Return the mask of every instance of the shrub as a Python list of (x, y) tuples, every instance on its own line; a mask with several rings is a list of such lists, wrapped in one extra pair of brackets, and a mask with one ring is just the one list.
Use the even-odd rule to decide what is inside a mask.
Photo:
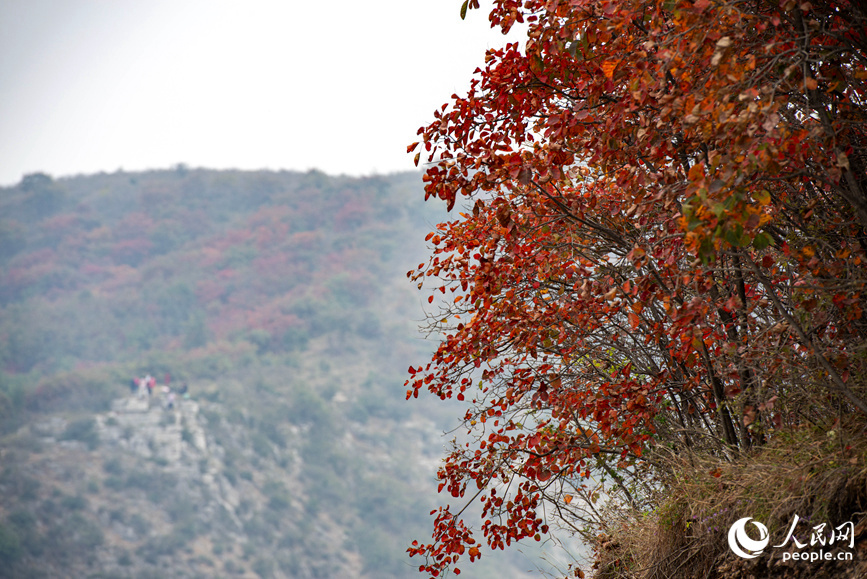
[(262, 558), (257, 558), (252, 565), (252, 569), (257, 575), (263, 579), (270, 579), (274, 577), (274, 570), (275, 566), (273, 560)]
[(260, 432), (254, 432), (251, 437), (251, 441), (254, 452), (264, 458), (270, 458), (273, 454), (271, 445), (267, 437)]
[[(41, 453), (44, 449), (44, 445), (39, 437), (28, 434), (24, 434), (16, 437), (12, 442), (16, 448), (22, 451), (33, 454)], [(0, 422), (2, 422), (2, 417), (0, 417)]]
[(68, 510), (73, 511), (77, 511), (86, 509), (88, 505), (88, 502), (86, 498), (80, 495), (73, 496), (66, 496), (61, 499), (61, 506)]
[(163, 536), (155, 537), (147, 541), (142, 547), (140, 551), (145, 561), (151, 564), (157, 564), (159, 557), (168, 557), (173, 556), (179, 546), (176, 538), (172, 535), (165, 535)]
[(118, 476), (112, 475), (106, 478), (103, 482), (103, 486), (108, 489), (116, 491), (120, 491), (126, 487), (125, 480)]
[(266, 497), (268, 497), (268, 508), (275, 511), (282, 511), (286, 510), (291, 506), (291, 502), (289, 492), (284, 483), (277, 481), (267, 481), (262, 490)]
[(7, 467), (0, 475), (0, 484), (4, 487), (6, 495), (17, 496), (17, 499), (23, 501), (30, 501), (38, 498), (38, 491), (40, 487), (40, 482), (36, 479), (30, 477), (11, 467)]
[(121, 475), (123, 471), (123, 467), (121, 461), (116, 457), (105, 461), (103, 465), (103, 470), (108, 474), (117, 475)]
[(14, 530), (18, 537), (21, 546), (25, 552), (32, 556), (37, 557), (43, 554), (45, 548), (45, 544), (37, 530), (37, 522), (36, 518), (31, 512), (23, 510), (17, 510), (10, 513), (7, 521)]
[(108, 409), (112, 400), (118, 395), (118, 384), (116, 379), (103, 370), (89, 370), (85, 371), (65, 372), (43, 379), (32, 392), (27, 394), (24, 404), (27, 409), (36, 412), (52, 412), (64, 410), (78, 410), (103, 411)]
[(130, 517), (129, 524), (138, 537), (142, 537), (146, 536), (149, 532), (151, 527), (150, 523), (139, 514), (135, 513)]
[(161, 502), (164, 497), (174, 491), (177, 485), (177, 477), (173, 474), (161, 472), (148, 472), (140, 470), (135, 470), (128, 475), (126, 481), (126, 486), (143, 490), (147, 493), (148, 498), (152, 501), (157, 503)]
[(60, 440), (72, 440), (84, 442), (91, 451), (99, 445), (99, 436), (96, 427), (96, 421), (91, 417), (86, 417), (70, 422), (60, 437)]
[(290, 577), (298, 576), (300, 570), (300, 566), (297, 559), (285, 553), (280, 553), (278, 556), (278, 564), (281, 570)]
[(22, 550), (19, 538), (15, 530), (5, 525), (0, 525), (0, 574), (4, 568), (8, 570), (16, 564), (22, 555)]
[(223, 566), (225, 571), (230, 574), (235, 574), (240, 575), (244, 573), (243, 567), (237, 564), (232, 560), (226, 560)]

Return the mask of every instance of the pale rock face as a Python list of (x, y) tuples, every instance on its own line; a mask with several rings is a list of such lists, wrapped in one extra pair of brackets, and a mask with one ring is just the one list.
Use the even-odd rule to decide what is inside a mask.
[[(240, 502), (239, 492), (220, 475), (223, 465), (218, 457), (209, 452), (205, 430), (199, 418), (199, 404), (193, 400), (177, 399), (173, 409), (166, 409), (162, 397), (156, 396), (151, 399), (134, 396), (113, 401), (110, 412), (95, 416), (98, 432), (102, 443), (109, 446), (115, 446), (146, 459), (157, 459), (165, 462), (167, 470), (182, 474), (198, 461), (204, 461), (206, 470), (200, 474), (200, 479), (216, 501), (239, 523), (234, 512)], [(52, 429), (62, 429), (63, 425), (51, 424)]]
[(199, 406), (194, 400), (177, 400), (174, 409), (164, 409), (160, 399), (150, 400), (132, 397), (113, 401), (111, 412), (96, 417), (101, 441), (110, 445), (117, 445), (136, 453), (145, 458), (161, 458), (171, 463), (178, 462), (184, 453), (207, 453), (207, 443), (204, 429), (198, 418)]

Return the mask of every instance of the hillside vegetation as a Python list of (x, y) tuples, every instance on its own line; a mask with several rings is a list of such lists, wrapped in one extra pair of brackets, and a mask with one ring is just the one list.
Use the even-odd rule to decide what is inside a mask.
[[(0, 194), (0, 577), (110, 577), (414, 577), (418, 571), (404, 553), (411, 539), (426, 531), (435, 496), (433, 475), (450, 409), (405, 401), (404, 375), (408, 362), (429, 350), (414, 327), (422, 311), (404, 273), (423, 256), (423, 237), (439, 219), (423, 204), (418, 174), (352, 179), (318, 173), (210, 171), (177, 167), (171, 170), (58, 178), (34, 173)], [(534, 564), (515, 558), (479, 570), (480, 576), (520, 577)], [(130, 390), (131, 379), (150, 373), (158, 383), (152, 400), (137, 398)], [(190, 389), (168, 410), (162, 387)]]

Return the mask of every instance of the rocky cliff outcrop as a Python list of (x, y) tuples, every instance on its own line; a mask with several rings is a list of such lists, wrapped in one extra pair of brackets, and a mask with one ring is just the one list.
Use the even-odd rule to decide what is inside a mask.
[(181, 399), (168, 409), (163, 398), (129, 397), (115, 400), (110, 411), (90, 416), (49, 416), (19, 430), (2, 450), (4, 469), (0, 480), (5, 536), (12, 537), (5, 576), (200, 577), (223, 575), (242, 577), (363, 577), (361, 556), (346, 547), (350, 540), (328, 511), (310, 512), (305, 485), (298, 476), (302, 461), (289, 427), (283, 446), (251, 435), (246, 425), (232, 425), (222, 404)]

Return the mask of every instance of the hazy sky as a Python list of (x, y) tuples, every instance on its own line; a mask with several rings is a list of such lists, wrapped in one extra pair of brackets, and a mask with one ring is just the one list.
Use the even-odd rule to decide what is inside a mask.
[(320, 169), (329, 173), (368, 174), (412, 169), (412, 159), (405, 152), (418, 127), (431, 121), (433, 109), (446, 102), (453, 92), (465, 92), (473, 70), (482, 64), (485, 48), (517, 39), (489, 30), (486, 11), (470, 11), (465, 22), (459, 19), (460, 0), (271, 0), (1, 0), (0, 5), (0, 185), (16, 184), (23, 174), (40, 171), (56, 176), (94, 172), (168, 167), (182, 162), (194, 167), (223, 168)]

